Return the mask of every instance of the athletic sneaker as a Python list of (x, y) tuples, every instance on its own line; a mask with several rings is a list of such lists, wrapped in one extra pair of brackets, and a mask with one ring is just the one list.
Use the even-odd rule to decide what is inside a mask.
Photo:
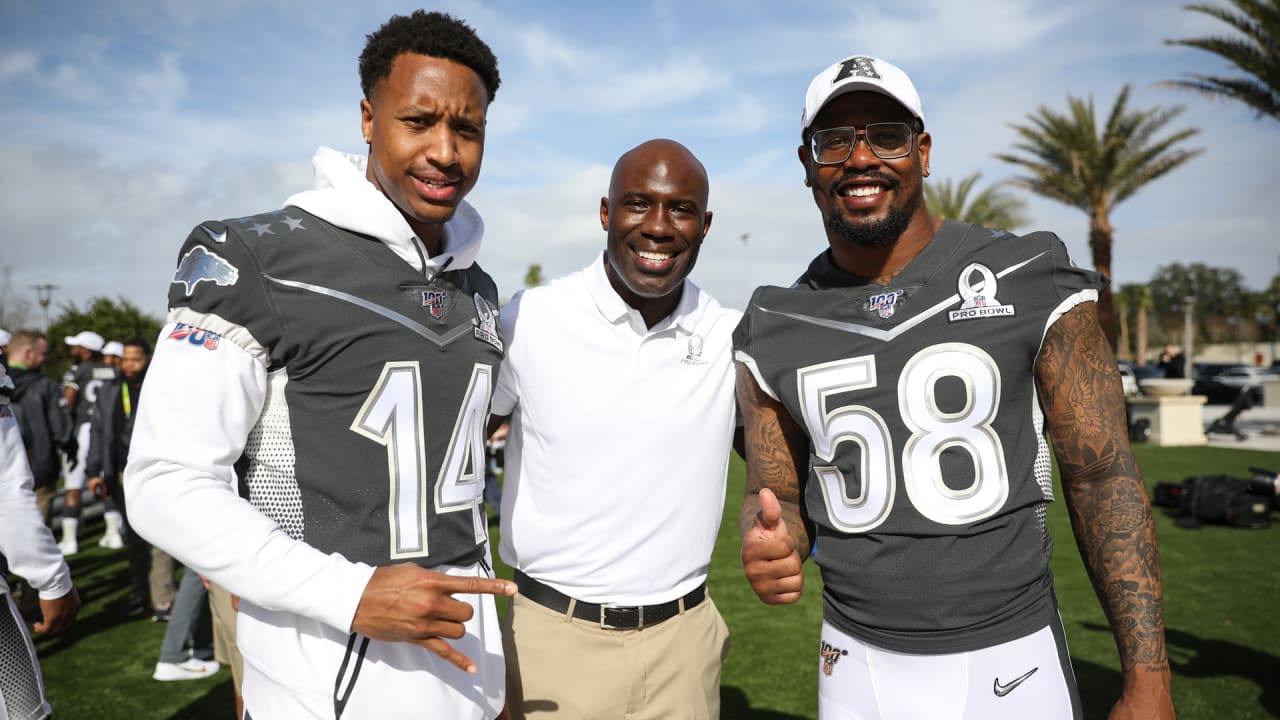
[(212, 677), (220, 668), (219, 662), (192, 657), (181, 663), (174, 663), (158, 662), (153, 675), (153, 679), (159, 681), (173, 681), (192, 680)]
[(58, 548), (64, 556), (70, 556), (78, 553), (78, 543), (75, 537), (64, 538), (64, 539), (58, 543)]
[(122, 537), (119, 533), (106, 533), (98, 542), (98, 546), (104, 548), (116, 550), (124, 548), (124, 543)]

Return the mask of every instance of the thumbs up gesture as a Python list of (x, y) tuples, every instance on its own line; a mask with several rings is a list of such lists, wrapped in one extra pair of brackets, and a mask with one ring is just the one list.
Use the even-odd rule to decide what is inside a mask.
[(764, 488), (759, 491), (759, 509), (752, 524), (743, 532), (742, 561), (747, 579), (762, 602), (773, 605), (794, 603), (801, 597), (803, 586), (802, 558), (796, 549), (778, 500), (771, 490)]

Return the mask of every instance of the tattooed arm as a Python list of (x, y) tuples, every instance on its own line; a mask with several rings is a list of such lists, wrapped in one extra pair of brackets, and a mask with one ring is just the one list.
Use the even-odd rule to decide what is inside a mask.
[(1165, 648), (1161, 578), (1152, 509), (1128, 440), (1125, 403), (1112, 350), (1102, 331), (1092, 303), (1082, 303), (1063, 315), (1048, 331), (1034, 371), (1060, 473), (1070, 519), (1084, 563), (1112, 630), (1119, 652), (1124, 679), (1123, 695), (1111, 712), (1110, 718), (1174, 718), (1170, 692), (1170, 672)]
[(811, 549), (811, 527), (803, 515), (801, 506), (808, 465), (808, 440), (802, 428), (797, 425), (784, 407), (761, 390), (749, 370), (739, 362), (737, 366), (737, 395), (742, 414), (747, 466), (746, 494), (740, 517), (740, 528), (743, 536), (742, 559), (745, 573), (754, 591), (766, 604), (787, 604), (799, 600), (803, 587), (802, 563)]

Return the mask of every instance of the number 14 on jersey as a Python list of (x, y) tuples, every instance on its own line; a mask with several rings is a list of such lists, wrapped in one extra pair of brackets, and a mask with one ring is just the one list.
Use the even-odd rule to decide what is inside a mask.
[(428, 481), (421, 372), (418, 361), (386, 362), (379, 378), (352, 424), (351, 430), (386, 447), (390, 483), (388, 511), (391, 538), (390, 557), (394, 560), (429, 556), (427, 526), (428, 502), (432, 502), (437, 516), (447, 513), (467, 511), (471, 513), (476, 543), (483, 542), (487, 536), (487, 524), (483, 507), (483, 490), (485, 459), (485, 428), (490, 403), (492, 367), (481, 364), (474, 365), (467, 389), (454, 423), (446, 454), (434, 483)]

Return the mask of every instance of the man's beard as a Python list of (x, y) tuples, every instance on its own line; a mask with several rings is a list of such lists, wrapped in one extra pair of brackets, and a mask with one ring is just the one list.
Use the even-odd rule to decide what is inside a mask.
[[(878, 220), (849, 219), (838, 206), (839, 199), (837, 187), (849, 179), (857, 177), (883, 180), (890, 190), (902, 191), (902, 184), (894, 179), (875, 171), (860, 173), (850, 171), (846, 173), (832, 185), (832, 192), (836, 197), (837, 206), (832, 208), (828, 227), (851, 244), (857, 246), (875, 248), (892, 246), (907, 228), (913, 215), (922, 199), (922, 195), (908, 193), (903, 207), (890, 206), (885, 217)], [(915, 186), (915, 192), (919, 194), (919, 187)]]
[(883, 219), (858, 222), (851, 222), (843, 213), (834, 212), (827, 226), (853, 245), (865, 247), (885, 247), (893, 245), (909, 225), (910, 216), (904, 208), (891, 207)]

